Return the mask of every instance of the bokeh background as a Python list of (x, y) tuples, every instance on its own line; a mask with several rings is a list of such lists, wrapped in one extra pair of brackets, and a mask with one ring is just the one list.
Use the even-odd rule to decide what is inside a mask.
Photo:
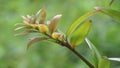
[[(43, 6), (45, 6), (47, 11), (47, 19), (50, 20), (53, 16), (57, 14), (61, 14), (63, 15), (59, 23), (58, 27), (61, 31), (65, 33), (68, 27), (78, 18), (84, 14), (93, 10), (95, 6), (98, 6), (110, 8), (120, 11), (120, 2), (119, 0), (115, 0), (113, 4), (110, 6), (107, 4), (111, 1), (109, 0), (0, 0), (0, 68), (88, 68), (79, 58), (66, 48), (60, 46), (54, 43), (53, 43), (46, 41), (41, 42), (37, 43), (32, 46), (31, 46), (29, 50), (26, 50), (26, 45), (28, 42), (30, 37), (35, 36), (32, 34), (24, 36), (21, 36), (15, 37), (14, 34), (18, 33), (14, 31), (15, 26), (13, 26), (17, 23), (22, 23), (22, 19), (21, 16), (24, 15), (30, 14), (30, 15), (34, 14)], [(120, 25), (118, 21), (116, 21), (110, 17), (101, 13), (100, 13), (88, 18), (93, 20), (93, 24), (89, 34), (88, 37), (98, 49), (100, 51), (101, 55), (109, 57), (120, 57)], [(91, 57), (89, 57), (89, 49), (86, 43), (84, 42), (81, 46), (77, 46), (77, 50), (81, 53), (82, 53), (89, 61)], [(118, 62), (111, 62), (111, 66), (114, 68), (120, 68), (120, 63)]]

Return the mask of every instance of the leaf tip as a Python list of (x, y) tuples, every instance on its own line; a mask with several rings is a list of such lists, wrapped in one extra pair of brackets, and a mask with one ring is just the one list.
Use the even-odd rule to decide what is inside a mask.
[(39, 10), (36, 14), (35, 16), (38, 16), (40, 14), (41, 10), (40, 8)]
[(62, 14), (59, 14), (53, 17), (56, 19), (57, 19), (61, 18)]
[(93, 8), (97, 11), (101, 11), (103, 9), (99, 7), (95, 7)]

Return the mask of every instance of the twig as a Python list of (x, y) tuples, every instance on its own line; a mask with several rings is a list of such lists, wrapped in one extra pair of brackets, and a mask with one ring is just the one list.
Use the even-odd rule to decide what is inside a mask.
[(91, 68), (95, 68), (90, 62), (79, 53), (73, 48), (69, 45), (71, 44), (65, 43), (67, 44), (64, 43), (65, 46), (69, 49), (75, 54), (84, 62)]
[[(79, 53), (73, 48), (71, 46), (68, 42), (64, 42), (64, 41), (57, 40), (58, 42), (57, 43), (62, 45), (60, 46), (64, 46), (71, 50), (74, 54), (75, 54), (84, 62), (91, 68), (95, 68), (90, 62)], [(53, 39), (50, 35), (45, 33), (45, 35), (49, 36), (48, 37)], [(54, 40), (55, 40), (55, 39), (54, 38)]]

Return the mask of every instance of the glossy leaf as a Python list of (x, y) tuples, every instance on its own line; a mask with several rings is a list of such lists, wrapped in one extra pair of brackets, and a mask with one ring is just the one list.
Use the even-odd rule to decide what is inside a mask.
[(52, 33), (58, 29), (56, 29), (59, 19), (60, 21), (60, 19), (62, 15), (60, 14), (55, 16), (54, 16), (50, 23), (49, 24), (49, 29), (51, 33)]
[(67, 39), (73, 31), (86, 19), (91, 16), (97, 13), (98, 11), (99, 13), (99, 10), (95, 10), (93, 11), (92, 11), (82, 16), (75, 21), (68, 29), (66, 33)]
[(120, 11), (115, 10), (111, 9), (102, 9), (102, 12), (110, 16), (114, 19), (120, 22)]
[(27, 49), (33, 44), (40, 41), (49, 39), (45, 37), (35, 37), (34, 39), (33, 37), (27, 45)]
[(108, 58), (109, 60), (114, 61), (120, 62), (120, 58)]
[(92, 62), (93, 61), (96, 67), (98, 67), (98, 64), (101, 58), (101, 56), (99, 52), (95, 46), (94, 46), (90, 40), (86, 38), (85, 40), (89, 47), (92, 53), (93, 58)]
[(107, 58), (103, 58), (99, 61), (98, 68), (110, 68), (110, 62)]
[(71, 36), (70, 41), (73, 46), (76, 46), (82, 43), (84, 40), (90, 29), (92, 21), (91, 23), (91, 20), (88, 21), (84, 23), (75, 31), (73, 33)]

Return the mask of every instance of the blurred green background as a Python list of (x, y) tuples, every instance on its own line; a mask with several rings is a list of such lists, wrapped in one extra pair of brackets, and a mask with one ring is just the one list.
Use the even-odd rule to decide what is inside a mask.
[[(35, 44), (28, 50), (26, 50), (26, 44), (27, 44), (29, 40), (28, 39), (34, 35), (19, 36), (17, 37), (14, 36), (17, 32), (14, 31), (15, 26), (13, 26), (17, 23), (22, 23), (22, 21), (21, 16), (24, 15), (30, 14), (30, 15), (34, 14), (43, 6), (45, 6), (47, 11), (47, 19), (50, 20), (53, 16), (57, 14), (61, 14), (63, 15), (59, 23), (58, 27), (61, 31), (66, 32), (67, 28), (79, 17), (84, 14), (92, 10), (96, 6), (101, 6), (114, 9), (116, 10), (120, 10), (120, 2), (119, 0), (115, 0), (115, 2), (110, 6), (108, 6), (108, 3), (111, 1), (109, 0), (0, 0), (0, 68), (87, 68), (87, 66), (85, 67), (83, 66), (84, 64), (79, 58), (66, 48), (60, 46), (54, 43), (53, 43), (46, 41), (40, 42)], [(88, 37), (98, 49), (100, 51), (101, 55), (111, 57), (120, 57), (120, 24), (116, 21), (110, 17), (101, 13), (99, 13), (89, 18), (93, 20), (93, 24), (90, 32), (88, 36)], [(84, 42), (82, 45), (77, 47), (77, 50), (81, 53), (89, 60), (90, 60), (89, 53), (89, 49), (86, 43)], [(112, 62), (111, 65), (114, 68), (120, 68), (120, 63)]]

